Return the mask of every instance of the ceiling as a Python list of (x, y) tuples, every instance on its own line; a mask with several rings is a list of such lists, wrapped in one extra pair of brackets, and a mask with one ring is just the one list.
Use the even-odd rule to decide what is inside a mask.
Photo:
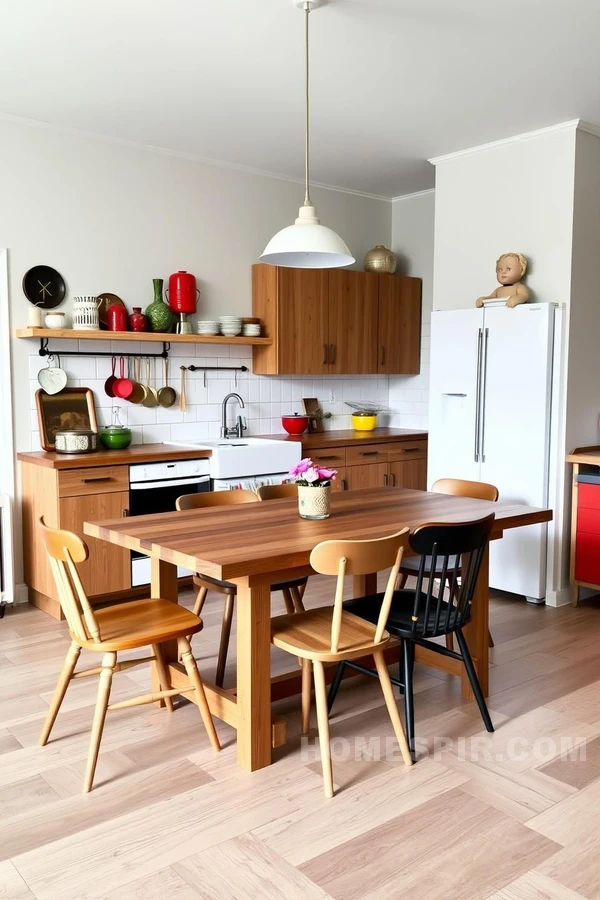
[[(327, 0), (311, 15), (312, 65), (312, 177), (315, 182), (391, 197), (432, 187), (434, 176), (428, 158), (576, 118), (600, 124), (600, 2), (596, 0)], [(151, 145), (291, 178), (303, 177), (303, 20), (291, 0), (20, 0), (1, 0), (0, 57), (0, 112)]]

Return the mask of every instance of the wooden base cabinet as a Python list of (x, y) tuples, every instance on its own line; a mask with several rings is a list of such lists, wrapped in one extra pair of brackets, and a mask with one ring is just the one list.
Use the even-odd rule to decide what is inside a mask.
[(422, 440), (397, 442), (365, 444), (361, 441), (344, 446), (316, 451), (308, 447), (303, 447), (303, 456), (309, 456), (316, 462), (336, 469), (338, 474), (332, 488), (337, 491), (356, 490), (379, 487), (398, 487), (419, 490), (426, 490), (427, 476), (427, 440)]
[(128, 466), (108, 466), (80, 469), (59, 470), (26, 462), (21, 462), (24, 566), (25, 580), (29, 588), (30, 601), (55, 618), (62, 618), (58, 596), (39, 531), (39, 523), (41, 516), (49, 526), (73, 531), (85, 540), (89, 548), (89, 559), (78, 567), (84, 587), (91, 599), (126, 591), (131, 588), (131, 566), (129, 550), (83, 535), (83, 521), (111, 519), (129, 514)]
[(320, 270), (287, 268), (256, 264), (253, 268), (253, 315), (261, 319), (272, 345), (253, 347), (253, 372), (260, 375), (281, 374), (418, 374), (420, 366), (421, 279), (362, 272), (345, 269)]

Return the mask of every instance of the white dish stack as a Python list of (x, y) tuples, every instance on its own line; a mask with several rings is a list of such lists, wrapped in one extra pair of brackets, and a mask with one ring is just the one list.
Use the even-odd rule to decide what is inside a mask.
[(243, 327), (243, 332), (244, 336), (253, 336), (258, 337), (261, 333), (261, 325), (258, 323), (246, 323)]
[(219, 325), (221, 333), (226, 336), (236, 336), (240, 334), (242, 330), (242, 321), (241, 317), (235, 316), (221, 316), (219, 319)]
[(216, 321), (209, 320), (197, 321), (197, 333), (200, 335), (218, 335), (219, 331), (219, 326)]
[(97, 296), (75, 296), (73, 300), (73, 330), (99, 330), (99, 317)]

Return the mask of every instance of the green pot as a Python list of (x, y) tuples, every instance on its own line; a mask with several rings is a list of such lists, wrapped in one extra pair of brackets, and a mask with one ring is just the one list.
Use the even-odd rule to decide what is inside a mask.
[(123, 427), (120, 428), (112, 426), (100, 429), (100, 442), (105, 449), (110, 450), (123, 450), (129, 447), (132, 441), (132, 433), (131, 429)]
[(153, 279), (154, 299), (152, 303), (146, 308), (145, 313), (148, 319), (150, 331), (166, 333), (172, 329), (175, 318), (170, 308), (163, 300), (163, 279)]

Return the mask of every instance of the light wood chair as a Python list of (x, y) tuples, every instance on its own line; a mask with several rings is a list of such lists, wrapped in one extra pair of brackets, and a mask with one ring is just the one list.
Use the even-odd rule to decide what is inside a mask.
[[(499, 496), (499, 492), (496, 486), (488, 483), (449, 478), (444, 478), (436, 481), (432, 486), (431, 491), (444, 494), (496, 502)], [(420, 560), (417, 556), (405, 558), (401, 566), (397, 589), (404, 589), (409, 576), (416, 576), (419, 570)], [(454, 649), (453, 634), (447, 634), (446, 639), (446, 646), (450, 649)], [(451, 568), (446, 573), (446, 580), (449, 585), (455, 571)], [(488, 629), (488, 647), (494, 647), (494, 642), (490, 631)], [(439, 576), (442, 572), (438, 564), (439, 571), (433, 574)]]
[[(256, 492), (260, 501), (280, 499), (288, 499), (292, 498), (297, 499), (298, 493), (298, 487), (296, 483), (287, 483), (278, 485), (265, 485), (258, 488)], [(308, 582), (308, 578), (298, 580), (301, 581), (296, 588), (290, 588), (290, 590), (296, 611), (304, 611), (304, 606), (303, 599), (306, 588)]]
[[(71, 641), (39, 740), (43, 747), (47, 742), (71, 679), (99, 674), (99, 685), (83, 791), (88, 793), (92, 787), (104, 724), (107, 711), (164, 700), (168, 711), (173, 712), (172, 697), (178, 694), (195, 692), (202, 720), (214, 750), (221, 750), (196, 662), (191, 652), (188, 636), (202, 630), (202, 621), (183, 607), (162, 599), (144, 599), (95, 610), (91, 607), (75, 566), (88, 558), (88, 546), (74, 533), (47, 527), (41, 519), (41, 531), (58, 591), (60, 604), (68, 624)], [(154, 661), (158, 672), (161, 690), (111, 704), (109, 702), (113, 674), (149, 661)], [(183, 691), (171, 689), (161, 644), (175, 639), (191, 685)], [(101, 666), (74, 672), (82, 649), (103, 654)], [(152, 656), (117, 662), (117, 652), (144, 647), (152, 646)]]
[[(198, 590), (193, 612), (198, 617), (201, 613), (209, 590), (225, 595), (225, 600), (215, 682), (219, 687), (223, 687), (229, 645), (237, 590), (236, 585), (230, 582), (222, 581), (197, 572), (192, 579)], [(179, 511), (240, 504), (259, 501), (257, 493), (252, 490), (241, 490), (204, 492), (179, 496), (176, 502), (176, 507)], [(282, 591), (287, 613), (303, 609), (302, 596), (298, 590), (306, 585), (307, 578), (299, 578), (271, 585), (271, 592)]]
[[(337, 576), (334, 605), (274, 618), (271, 624), (271, 640), (274, 646), (302, 659), (302, 732), (306, 733), (309, 729), (311, 685), (311, 668), (314, 673), (316, 708), (325, 793), (328, 798), (333, 797), (333, 777), (329, 743), (329, 728), (324, 663), (334, 663), (371, 654), (374, 658), (389, 715), (406, 765), (413, 763), (400, 718), (383, 652), (389, 643), (390, 637), (385, 628), (403, 552), (408, 544), (409, 529), (405, 529), (395, 535), (375, 540), (353, 541), (326, 541), (316, 546), (311, 553), (310, 564), (317, 573)], [(361, 575), (390, 568), (391, 571), (378, 613), (375, 625), (343, 609), (344, 579), (346, 575)]]

